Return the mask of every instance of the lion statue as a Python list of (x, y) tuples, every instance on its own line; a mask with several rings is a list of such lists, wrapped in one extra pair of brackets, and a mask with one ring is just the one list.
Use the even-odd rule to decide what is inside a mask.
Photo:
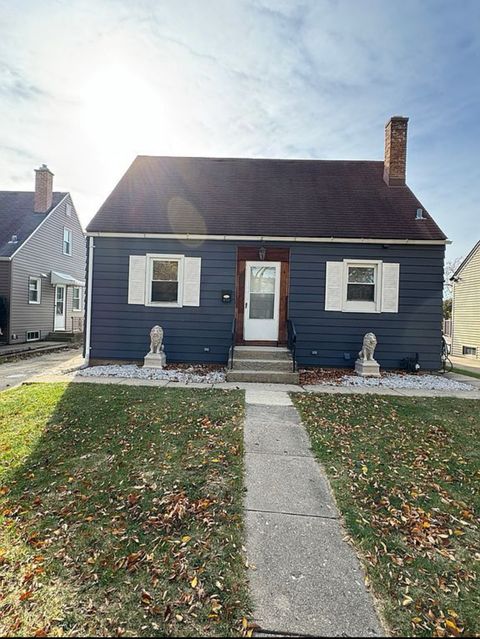
[(359, 360), (375, 361), (373, 356), (377, 344), (377, 340), (375, 334), (371, 332), (364, 335), (362, 349), (359, 353)]
[(164, 348), (162, 343), (163, 341), (164, 331), (159, 325), (155, 325), (150, 332), (150, 353), (157, 354), (161, 353)]

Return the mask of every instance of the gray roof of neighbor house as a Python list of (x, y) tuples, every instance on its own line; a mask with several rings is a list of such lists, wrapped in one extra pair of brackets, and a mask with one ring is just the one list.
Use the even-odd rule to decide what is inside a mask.
[[(39, 225), (68, 193), (54, 192), (52, 196), (52, 205), (48, 211), (42, 214), (34, 212), (34, 192), (6, 191), (0, 191), (0, 257), (10, 257), (28, 238)], [(15, 234), (17, 242), (10, 242)]]
[[(389, 187), (383, 180), (383, 161), (345, 161), (168, 157), (138, 156), (88, 226), (87, 232), (198, 234), (220, 235), (388, 239), (443, 240), (447, 238), (407, 186)], [(417, 208), (423, 208), (425, 220), (415, 220)]]

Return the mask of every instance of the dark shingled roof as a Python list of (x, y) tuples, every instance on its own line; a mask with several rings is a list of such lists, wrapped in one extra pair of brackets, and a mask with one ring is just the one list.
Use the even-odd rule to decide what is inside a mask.
[[(43, 214), (38, 213), (34, 213), (34, 192), (4, 191), (0, 191), (0, 257), (9, 257), (19, 248), (38, 226), (47, 216), (52, 209), (62, 200), (66, 193), (54, 192), (52, 198), (52, 205), (48, 212)], [(13, 235), (17, 236), (17, 243), (8, 244)]]
[[(204, 234), (389, 239), (442, 240), (446, 237), (408, 187), (388, 187), (383, 180), (383, 161), (343, 161), (164, 157), (138, 156), (88, 226), (87, 231), (94, 232)], [(416, 208), (424, 209), (425, 220), (415, 220)]]

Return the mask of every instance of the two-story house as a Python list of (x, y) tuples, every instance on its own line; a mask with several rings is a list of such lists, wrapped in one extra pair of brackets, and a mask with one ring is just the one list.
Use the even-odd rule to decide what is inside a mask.
[(0, 191), (0, 341), (11, 344), (44, 339), (52, 333), (81, 332), (83, 328), (86, 245), (82, 228), (69, 192), (53, 192), (53, 173), (43, 164), (35, 173), (35, 191)]

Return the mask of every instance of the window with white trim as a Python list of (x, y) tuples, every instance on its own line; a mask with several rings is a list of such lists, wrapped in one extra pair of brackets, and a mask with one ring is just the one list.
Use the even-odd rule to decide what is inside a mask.
[(147, 305), (164, 306), (182, 306), (183, 282), (183, 256), (170, 256), (148, 256), (146, 301)]
[(27, 333), (26, 338), (27, 342), (32, 341), (36, 341), (40, 340), (40, 331), (36, 330), (37, 331), (27, 331)]
[(477, 354), (477, 350), (476, 347), (469, 346), (463, 345), (462, 348), (462, 355), (470, 356), (474, 356), (474, 358)]
[(71, 256), (72, 254), (72, 231), (64, 226), (63, 239), (63, 254)]
[(82, 288), (80, 287), (74, 286), (73, 288), (72, 299), (72, 310), (75, 311), (82, 311)]
[(359, 311), (362, 312), (368, 311), (377, 312), (379, 273), (378, 263), (365, 264), (367, 263), (344, 261), (344, 275), (345, 285), (343, 295), (343, 310)]
[(41, 300), (41, 278), (35, 277), (29, 277), (28, 292), (28, 300), (29, 304), (40, 304)]
[(325, 310), (330, 311), (372, 313), (397, 313), (399, 306), (399, 296), (400, 264), (373, 260), (346, 259), (342, 261), (327, 261), (326, 266), (325, 297)]

